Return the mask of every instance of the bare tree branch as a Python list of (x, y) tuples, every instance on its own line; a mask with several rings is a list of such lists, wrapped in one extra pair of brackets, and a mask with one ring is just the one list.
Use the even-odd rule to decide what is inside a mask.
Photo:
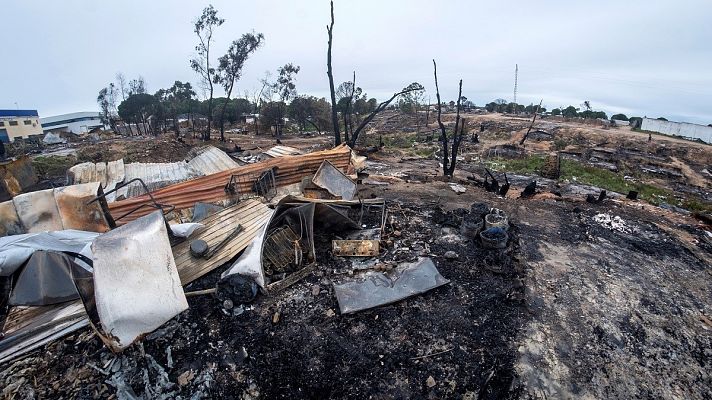
[(331, 22), (330, 26), (327, 26), (328, 38), (327, 67), (327, 74), (329, 79), (331, 98), (331, 110), (334, 135), (334, 145), (337, 146), (341, 144), (341, 138), (339, 130), (338, 114), (336, 108), (336, 100), (332, 67), (332, 44), (334, 20), (334, 13), (333, 0), (330, 2), (331, 10)]

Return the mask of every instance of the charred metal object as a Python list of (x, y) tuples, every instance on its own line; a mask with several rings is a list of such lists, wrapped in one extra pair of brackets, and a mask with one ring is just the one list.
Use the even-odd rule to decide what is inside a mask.
[(493, 249), (500, 249), (505, 248), (507, 244), (508, 236), (507, 232), (503, 229), (499, 227), (492, 227), (481, 232), (480, 237), (483, 247)]
[(209, 249), (207, 242), (201, 239), (191, 241), (190, 246), (190, 251), (191, 255), (197, 258), (204, 257), (207, 253)]

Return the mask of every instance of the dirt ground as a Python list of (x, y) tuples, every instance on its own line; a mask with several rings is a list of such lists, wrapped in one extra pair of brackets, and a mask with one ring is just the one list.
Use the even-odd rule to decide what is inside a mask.
[[(598, 204), (585, 203), (586, 187), (526, 176), (516, 181), (505, 198), (486, 192), (472, 177), (482, 172), (476, 162), (463, 162), (454, 179), (467, 190), (458, 196), (440, 177), (438, 160), (397, 149), (386, 149), (369, 155), (368, 173), (359, 194), (386, 198), (390, 217), (380, 261), (409, 261), (419, 256), (430, 256), (449, 284), (398, 303), (350, 315), (340, 315), (332, 284), (351, 272), (327, 251), (320, 252), (316, 273), (274, 296), (260, 296), (243, 310), (228, 312), (211, 296), (190, 297), (190, 309), (120, 355), (111, 354), (88, 328), (0, 368), (0, 385), (6, 398), (128, 398), (132, 395), (148, 398), (396, 398), (400, 399), (551, 398), (629, 398), (712, 399), (712, 228), (691, 215), (613, 196)], [(509, 246), (504, 251), (488, 250), (459, 233), (457, 215), (478, 202), (505, 210), (511, 223)], [(710, 146), (665, 139), (665, 149), (697, 175), (709, 160)], [(647, 146), (647, 135), (596, 128), (582, 148), (602, 138), (606, 146)], [(329, 146), (329, 136), (283, 138), (283, 144), (308, 150)], [(243, 150), (257, 150), (274, 144), (274, 138), (237, 135), (230, 139)], [(518, 197), (525, 183), (533, 178), (539, 182), (539, 193), (529, 200)], [(186, 287), (186, 291), (212, 287), (221, 269)], [(483, 134), (486, 146), (512, 140), (500, 131)], [(559, 130), (573, 140), (584, 127), (578, 125)], [(709, 180), (702, 174), (694, 184), (709, 189)], [(448, 250), (457, 253), (455, 260), (443, 257)], [(531, 144), (549, 149), (552, 142)], [(480, 151), (482, 147), (472, 146), (465, 151)]]

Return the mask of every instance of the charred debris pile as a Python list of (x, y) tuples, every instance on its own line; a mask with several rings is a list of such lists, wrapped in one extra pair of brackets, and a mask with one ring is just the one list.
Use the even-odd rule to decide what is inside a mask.
[[(302, 391), (303, 395), (357, 396), (383, 392), (409, 397), (428, 387), (443, 396), (459, 393), (507, 394), (513, 377), (514, 341), (523, 311), (522, 260), (517, 229), (502, 211), (480, 204), (446, 213), (436, 204), (411, 204), (359, 196), (357, 172), (363, 169), (366, 161), (344, 146), (307, 154), (278, 150), (235, 166), (217, 150), (200, 151), (192, 161), (177, 165), (149, 165), (131, 170), (120, 164), (88, 164), (71, 172), (75, 185), (20, 194), (0, 205), (0, 320), (3, 332), (0, 341), (0, 377), (4, 396), (157, 398), (225, 396), (240, 389), (245, 397), (282, 397)], [(373, 377), (384, 370), (403, 375), (401, 384), (394, 388)]]

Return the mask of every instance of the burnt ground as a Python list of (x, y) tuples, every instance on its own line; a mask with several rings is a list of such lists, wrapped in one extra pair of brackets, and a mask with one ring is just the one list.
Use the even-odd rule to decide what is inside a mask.
[[(405, 198), (436, 199), (449, 207), (459, 207), (473, 199), (481, 199), (508, 212), (511, 219), (517, 222), (522, 254), (526, 259), (525, 290), (527, 317), (517, 341), (517, 358), (513, 388), (521, 398), (670, 398), (703, 399), (712, 397), (712, 278), (711, 229), (688, 217), (663, 212), (658, 208), (641, 202), (607, 200), (600, 204), (589, 204), (579, 199), (544, 196), (529, 200), (514, 198), (502, 199), (470, 185), (465, 194), (458, 196), (443, 183), (430, 182), (426, 184), (398, 183), (384, 188), (390, 197)], [(600, 214), (621, 218), (622, 225), (612, 225), (595, 221)]]
[[(112, 355), (88, 330), (47, 346), (1, 374), (2, 381), (25, 379), (17, 393), (22, 397), (108, 397), (126, 384), (133, 393), (149, 398), (201, 396), (219, 398), (510, 398), (517, 352), (516, 339), (526, 319), (521, 273), (523, 268), (515, 225), (507, 250), (485, 250), (458, 235), (454, 227), (436, 224), (442, 221), (456, 226), (457, 220), (435, 207), (391, 204), (386, 247), (380, 258), (383, 262), (414, 260), (419, 254), (432, 256), (441, 274), (452, 281), (448, 285), (398, 303), (350, 315), (340, 315), (331, 282), (350, 273), (343, 262), (322, 251), (316, 273), (283, 292), (269, 297), (261, 296), (242, 313), (226, 312), (213, 296), (189, 297), (190, 309), (138, 344), (118, 356)], [(218, 275), (214, 273), (188, 288), (209, 287)], [(441, 256), (450, 249), (458, 254), (457, 260), (447, 260)]]

